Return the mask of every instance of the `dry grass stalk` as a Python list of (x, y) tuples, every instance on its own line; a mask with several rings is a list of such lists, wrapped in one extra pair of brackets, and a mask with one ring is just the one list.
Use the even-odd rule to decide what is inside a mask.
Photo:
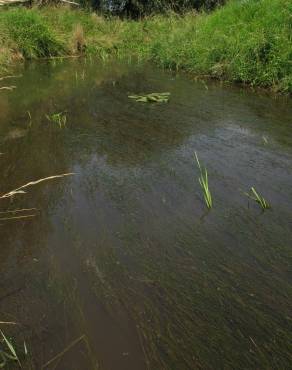
[[(6, 76), (0, 77), (0, 81), (2, 81), (6, 79), (17, 78), (21, 77), (21, 75), (10, 75)], [(17, 87), (13, 85), (11, 86), (6, 86), (0, 87), (0, 90), (6, 90), (11, 91), (15, 89)]]
[(15, 213), (23, 212), (32, 211), (39, 210), (36, 208), (25, 208), (21, 209), (11, 210), (4, 211), (0, 211), (0, 214)]
[(5, 87), (0, 87), (0, 90), (7, 90), (11, 91), (15, 89), (17, 87), (15, 86), (3, 86)]
[(80, 53), (84, 51), (85, 47), (85, 37), (83, 28), (81, 24), (77, 24), (73, 33), (73, 40), (76, 51)]
[[(0, 211), (0, 214), (4, 214), (5, 217), (1, 217), (0, 220), (1, 221), (11, 220), (15, 220), (29, 218), (35, 217), (38, 214), (19, 214), (20, 213), (35, 211), (39, 211), (38, 210), (37, 208), (25, 208), (23, 209), (10, 210), (4, 211)], [(9, 214), (13, 214), (13, 216), (10, 216), (8, 217)], [(17, 214), (19, 215), (14, 215)]]
[(83, 340), (86, 342), (86, 338), (85, 335), (83, 335), (81, 336), (70, 343), (63, 351), (58, 354), (57, 355), (42, 366), (41, 369), (42, 370), (46, 368), (57, 360), (63, 357), (63, 355), (67, 352), (78, 343)]
[(0, 221), (13, 220), (22, 219), (35, 217), (36, 215), (37, 214), (32, 214), (30, 215), (24, 215), (20, 216), (6, 217), (0, 218)]
[(75, 175), (75, 173), (66, 173), (64, 174), (51, 176), (39, 179), (35, 181), (28, 182), (27, 184), (23, 185), (18, 188), (11, 191), (0, 196), (0, 199), (8, 198), (18, 194), (24, 194), (26, 193), (23, 189), (27, 188), (31, 186), (39, 184), (39, 183), (47, 181), (58, 178), (62, 178), (62, 177)]
[(15, 322), (10, 322), (0, 321), (0, 325), (21, 325)]
[(10, 75), (6, 76), (0, 77), (0, 81), (4, 80), (5, 79), (14, 78), (18, 78), (22, 76), (20, 75)]

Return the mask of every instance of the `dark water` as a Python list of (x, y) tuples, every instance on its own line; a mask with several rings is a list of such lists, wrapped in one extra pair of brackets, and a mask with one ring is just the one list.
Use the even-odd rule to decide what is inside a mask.
[[(14, 321), (20, 325), (0, 325), (13, 342), (25, 369), (103, 370), (268, 369), (292, 369), (292, 129), (292, 108), (290, 99), (268, 97), (235, 88), (193, 81), (186, 76), (170, 74), (148, 66), (74, 61), (32, 64), (21, 70), (22, 77), (12, 82), (18, 86), (13, 92), (0, 91), (0, 195), (33, 180), (62, 173), (75, 172), (74, 176), (49, 181), (28, 188), (26, 194), (0, 200), (0, 212), (31, 207), (37, 210), (0, 214), (0, 321)], [(198, 171), (194, 158), (195, 150), (208, 169), (210, 186), (215, 207), (207, 213), (198, 179)], [(171, 91), (170, 104), (141, 104), (128, 99), (129, 93)], [(265, 212), (244, 194), (252, 185), (271, 203), (272, 209)], [(67, 118), (66, 126), (61, 128), (45, 116), (64, 111)], [(9, 220), (3, 218), (30, 214), (35, 217)], [(24, 355), (23, 340), (28, 347), (28, 357)], [(16, 363), (10, 362), (8, 368), (17, 368)]]

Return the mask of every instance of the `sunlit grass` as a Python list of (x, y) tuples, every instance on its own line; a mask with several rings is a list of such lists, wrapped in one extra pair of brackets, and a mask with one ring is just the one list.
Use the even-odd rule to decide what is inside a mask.
[(212, 196), (209, 187), (208, 172), (206, 168), (201, 166), (199, 159), (196, 152), (195, 151), (195, 156), (198, 167), (200, 172), (199, 181), (201, 187), (203, 192), (205, 202), (208, 208), (211, 209), (213, 206)]
[(215, 77), (224, 80), (240, 82), (257, 86), (267, 87), (284, 92), (292, 92), (292, 79), (290, 66), (291, 52), (291, 27), (290, 27), (292, 7), (291, 1), (282, 0), (232, 1), (210, 13), (188, 13), (180, 16), (176, 14), (156, 15), (136, 21), (101, 17), (92, 12), (48, 7), (40, 9), (14, 9), (0, 12), (0, 34), (4, 36), (0, 44), (0, 67), (9, 64), (17, 57), (18, 60), (53, 56), (94, 55), (104, 60), (111, 56), (148, 61), (152, 61), (165, 68), (182, 69), (198, 75)]

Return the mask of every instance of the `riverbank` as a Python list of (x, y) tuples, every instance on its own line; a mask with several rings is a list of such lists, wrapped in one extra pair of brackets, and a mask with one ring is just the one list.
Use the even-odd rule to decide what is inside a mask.
[(262, 87), (281, 93), (292, 93), (292, 69), (291, 62), (292, 56), (291, 23), (292, 5), (289, 0), (268, 0), (231, 2), (209, 14), (200, 14), (190, 13), (183, 16), (178, 16), (174, 14), (149, 17), (139, 21), (113, 19), (106, 19), (93, 13), (65, 8), (20, 9), (0, 10), (0, 67), (2, 71), (9, 68), (15, 61), (61, 56), (90, 55), (105, 59), (112, 55), (121, 58), (138, 58), (139, 60), (152, 61), (165, 68), (182, 69), (197, 75)]

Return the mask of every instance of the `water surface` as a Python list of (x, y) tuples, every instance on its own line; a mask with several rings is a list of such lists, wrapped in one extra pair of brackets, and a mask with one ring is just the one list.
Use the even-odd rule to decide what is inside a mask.
[[(287, 369), (291, 368), (292, 314), (291, 260), (292, 254), (292, 107), (289, 98), (275, 98), (236, 88), (193, 81), (188, 76), (173, 74), (148, 66), (113, 63), (99, 64), (94, 61), (57, 62), (30, 64), (21, 70), (22, 77), (16, 80), (17, 90), (0, 94), (0, 194), (5, 193), (32, 180), (63, 173), (74, 172), (74, 176), (43, 183), (28, 189), (26, 194), (0, 200), (0, 211), (35, 208), (32, 218), (0, 221), (0, 321), (15, 321), (21, 325), (0, 327), (13, 339), (25, 368), (38, 370), (57, 355), (62, 354), (45, 368), (73, 370), (102, 369), (106, 370), (265, 369)], [(208, 170), (210, 186), (215, 207), (208, 213), (198, 181), (199, 174), (194, 158), (195, 150)], [(127, 98), (130, 93), (171, 92), (169, 104), (141, 104)], [(244, 194), (253, 186), (271, 203), (272, 209), (265, 212)], [(49, 121), (45, 116), (60, 112), (67, 116), (65, 128)], [(27, 344), (29, 356), (23, 356), (23, 339)], [(3, 213), (0, 218), (16, 215)]]

